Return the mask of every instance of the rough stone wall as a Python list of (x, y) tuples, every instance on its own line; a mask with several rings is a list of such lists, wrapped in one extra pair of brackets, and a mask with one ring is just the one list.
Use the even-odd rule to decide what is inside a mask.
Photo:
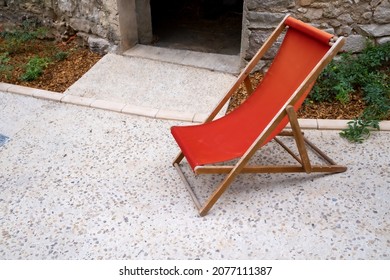
[(390, 42), (390, 0), (373, 0), (369, 1), (355, 0), (329, 0), (331, 1), (320, 0), (245, 0), (244, 13), (243, 41), (242, 44), (243, 55), (246, 60), (250, 59), (256, 51), (286, 14), (289, 13), (295, 17), (338, 36), (345, 36), (347, 40), (344, 51), (359, 52), (366, 46), (367, 39), (379, 43)]
[(0, 0), (0, 11), (3, 21), (7, 20), (20, 21), (25, 18), (29, 18), (34, 17), (40, 20), (43, 24), (56, 27), (57, 32), (57, 36), (65, 40), (76, 34), (82, 38), (87, 42), (90, 48), (96, 51), (103, 53), (110, 51), (114, 51), (119, 43), (120, 37), (118, 15), (116, 0), (20, 0)]
[[(334, 34), (346, 36), (347, 40), (345, 51), (359, 52), (365, 47), (367, 38), (378, 43), (390, 42), (390, 0), (332, 0), (328, 1), (320, 0), (244, 0), (244, 11), (242, 45), (242, 57), (246, 60), (250, 59), (258, 48), (265, 40), (276, 26), (288, 12), (295, 17)], [(121, 36), (120, 32), (117, 0), (0, 0), (0, 23), (4, 20), (4, 16), (21, 18), (33, 15), (39, 18), (45, 24), (55, 26), (59, 36), (65, 39), (77, 33), (87, 42), (92, 49), (102, 52), (114, 51), (119, 44)]]

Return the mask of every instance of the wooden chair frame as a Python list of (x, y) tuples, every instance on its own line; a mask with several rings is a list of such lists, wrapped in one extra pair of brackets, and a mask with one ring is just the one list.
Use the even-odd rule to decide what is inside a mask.
[[(347, 168), (344, 166), (338, 165), (317, 147), (303, 136), (293, 105), (311, 84), (314, 83), (323, 68), (328, 64), (341, 48), (346, 40), (342, 36), (329, 43), (331, 47), (325, 56), (322, 58), (279, 112), (252, 144), (234, 166), (214, 166), (210, 165), (198, 166), (194, 169), (195, 174), (228, 174), (202, 206), (184, 175), (180, 167), (180, 162), (184, 159), (184, 154), (180, 152), (173, 163), (191, 196), (199, 212), (200, 216), (206, 215), (211, 208), (231, 184), (236, 177), (241, 173), (288, 173), (303, 172), (310, 173), (314, 172), (335, 173), (344, 172)], [(280, 122), (286, 116), (288, 117), (292, 130), (288, 132), (282, 131), (278, 136), (292, 136), (294, 139), (298, 148), (299, 156), (296, 155), (276, 137), (273, 139), (279, 144), (299, 163), (295, 165), (257, 166), (247, 166), (249, 161), (270, 135)], [(289, 15), (287, 15), (270, 36), (241, 73), (234, 84), (205, 121), (209, 122), (213, 120), (229, 100), (233, 94), (243, 82), (249, 93), (253, 91), (249, 76), (252, 71), (259, 61), (282, 33), (286, 26), (285, 21)], [(307, 146), (317, 153), (327, 164), (322, 165), (312, 165), (309, 158), (307, 150)]]

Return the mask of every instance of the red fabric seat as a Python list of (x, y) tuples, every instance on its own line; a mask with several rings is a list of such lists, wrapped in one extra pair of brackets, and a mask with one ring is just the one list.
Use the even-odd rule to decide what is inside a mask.
[[(314, 67), (330, 48), (329, 40), (334, 36), (323, 31), (316, 29), (290, 17), (284, 22), (289, 27), (277, 54), (272, 64), (260, 85), (255, 89), (253, 93), (241, 106), (231, 113), (219, 119), (199, 125), (177, 126), (171, 128), (171, 132), (193, 170), (198, 166), (226, 161), (241, 157), (248, 149), (260, 134), (283, 108)], [(263, 144), (264, 145), (275, 137), (289, 123), (286, 116)], [(292, 104), (297, 111), (313, 85), (312, 83), (298, 101)]]

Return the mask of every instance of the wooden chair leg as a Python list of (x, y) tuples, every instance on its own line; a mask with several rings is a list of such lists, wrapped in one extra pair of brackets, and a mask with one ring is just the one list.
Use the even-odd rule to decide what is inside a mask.
[(180, 152), (176, 157), (173, 163), (173, 165), (178, 164), (184, 159), (184, 155), (183, 152)]
[(291, 127), (292, 127), (293, 136), (296, 142), (297, 147), (300, 155), (303, 167), (307, 173), (311, 173), (311, 165), (310, 161), (305, 144), (305, 143), (298, 121), (294, 107), (289, 105), (286, 109), (288, 117), (289, 117)]
[(230, 185), (237, 175), (234, 171), (234, 168), (233, 171), (228, 174), (213, 193), (208, 199), (204, 205), (200, 210), (199, 212), (200, 216), (204, 217), (217, 201)]
[(202, 207), (201, 204), (193, 190), (190, 185), (182, 171), (178, 163), (174, 163), (174, 167), (175, 167), (184, 184), (190, 195), (194, 203), (198, 210), (199, 212)]

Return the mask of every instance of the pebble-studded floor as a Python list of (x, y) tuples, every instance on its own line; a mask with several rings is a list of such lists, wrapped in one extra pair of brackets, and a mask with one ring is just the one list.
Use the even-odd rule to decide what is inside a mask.
[[(306, 131), (306, 135), (328, 153), (337, 162), (348, 166), (348, 172), (335, 175), (242, 175), (221, 198), (206, 217), (199, 217), (186, 190), (171, 163), (178, 150), (168, 128), (178, 122), (137, 117), (93, 109), (39, 100), (0, 92), (0, 133), (10, 138), (0, 149), (0, 259), (390, 259), (390, 189), (389, 132), (374, 133), (363, 145), (351, 144), (340, 138), (337, 131)], [(204, 199), (221, 177), (202, 175), (190, 180), (199, 196)], [(275, 144), (266, 146), (257, 160), (264, 161), (281, 162), (285, 156)]]

